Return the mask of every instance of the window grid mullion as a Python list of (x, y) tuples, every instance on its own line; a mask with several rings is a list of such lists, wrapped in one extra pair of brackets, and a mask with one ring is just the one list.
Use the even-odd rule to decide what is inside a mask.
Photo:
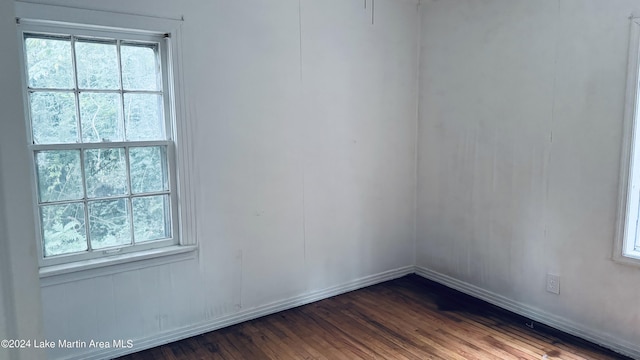
[(137, 198), (157, 196), (171, 195), (171, 190), (165, 190), (161, 191), (148, 192), (133, 194), (120, 195), (104, 197), (86, 198), (79, 199), (65, 200), (46, 202), (39, 202), (37, 206), (61, 205), (73, 203), (79, 203), (89, 201), (106, 201), (118, 199), (131, 198)]
[(74, 92), (75, 104), (76, 116), (77, 138), (76, 142), (81, 144), (82, 140), (82, 126), (80, 116), (80, 101), (78, 89), (79, 89), (78, 78), (77, 63), (75, 47), (75, 37), (71, 35), (70, 43), (71, 41), (72, 66), (74, 86)]
[(87, 244), (87, 251), (92, 252), (91, 240), (90, 236), (89, 225), (89, 212), (87, 190), (86, 184), (85, 163), (84, 159), (85, 155), (85, 150), (80, 150), (80, 162), (82, 182), (83, 192), (83, 198), (82, 200), (84, 204), (85, 226), (85, 233)]
[(46, 88), (30, 87), (26, 90), (30, 93), (42, 92), (61, 93), (70, 93), (75, 91), (77, 89), (73, 88)]
[(98, 93), (102, 94), (107, 93), (117, 93), (130, 94), (128, 93), (139, 94), (164, 95), (162, 91), (152, 90), (140, 90), (108, 89), (104, 89), (68, 88), (42, 88), (30, 87), (26, 90), (30, 93), (39, 92), (48, 92), (57, 93), (61, 92), (66, 93), (77, 91), (75, 92), (92, 93)]
[(166, 147), (170, 144), (170, 140), (150, 140), (146, 141), (130, 141), (124, 142), (120, 141), (108, 142), (82, 143), (44, 144), (38, 144), (30, 145), (29, 148), (34, 151), (61, 150), (95, 149), (112, 148), (121, 148), (126, 146), (133, 147), (143, 147), (162, 146)]
[[(127, 129), (125, 120), (124, 105), (124, 94), (123, 90), (124, 90), (122, 65), (121, 46), (121, 40), (117, 39), (116, 42), (118, 73), (119, 89), (119, 93), (121, 100), (120, 112), (121, 116), (121, 124), (120, 124), (122, 131), (124, 141), (127, 141), (128, 137), (127, 136)], [(127, 154), (128, 157), (128, 150), (126, 150)]]
[(128, 190), (128, 195), (127, 197), (129, 201), (127, 202), (129, 216), (131, 245), (135, 245), (134, 231), (133, 214), (132, 196), (131, 173), (130, 155), (130, 150), (129, 146), (125, 147), (126, 174)]
[(127, 204), (129, 217), (130, 227), (129, 225), (130, 231), (130, 241), (129, 246), (134, 246), (135, 244), (134, 234), (133, 215), (133, 211), (132, 200), (131, 196), (127, 196)]
[[(82, 124), (80, 110), (79, 84), (78, 79), (77, 57), (75, 45), (76, 40), (76, 36), (71, 36), (70, 40), (71, 44), (72, 64), (74, 87), (75, 106), (76, 114), (77, 138), (77, 143), (82, 143)], [(85, 222), (85, 238), (87, 245), (87, 252), (92, 252), (91, 238), (90, 233), (90, 223), (88, 201), (86, 183), (85, 164), (84, 159), (85, 155), (83, 149), (79, 149), (80, 155), (80, 164), (83, 194), (83, 207)]]
[(166, 57), (169, 46), (168, 47), (169, 38), (164, 38), (162, 43), (158, 43), (156, 50), (156, 54), (155, 58), (158, 75), (158, 79), (161, 86), (163, 106), (162, 107), (162, 114), (164, 122), (163, 126), (165, 139), (172, 139), (174, 138), (169, 121), (167, 121), (169, 114), (171, 114), (171, 106), (168, 97), (170, 93), (170, 88), (168, 82), (168, 70), (166, 73), (164, 69), (168, 69), (168, 60)]

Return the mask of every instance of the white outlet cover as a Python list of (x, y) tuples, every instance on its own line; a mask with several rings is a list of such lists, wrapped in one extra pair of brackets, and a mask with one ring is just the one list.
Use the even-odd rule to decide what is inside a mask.
[(551, 293), (558, 294), (559, 294), (560, 290), (560, 277), (559, 275), (551, 274), (547, 274), (546, 290)]

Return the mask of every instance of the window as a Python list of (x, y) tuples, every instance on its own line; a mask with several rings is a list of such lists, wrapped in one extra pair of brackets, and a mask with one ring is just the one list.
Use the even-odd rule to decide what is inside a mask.
[(619, 204), (614, 254), (613, 255), (614, 260), (625, 263), (640, 265), (640, 228), (638, 227), (640, 212), (640, 96), (639, 88), (640, 70), (639, 54), (640, 50), (640, 18), (632, 18), (629, 45), (629, 55), (627, 75), (627, 85), (623, 134), (623, 142), (621, 166)]
[[(178, 194), (179, 167), (176, 162), (180, 155), (176, 145), (176, 104), (169, 33), (137, 29), (109, 28), (102, 25), (82, 25), (39, 19), (19, 18), (23, 50), (25, 104), (29, 132), (28, 145), (33, 155), (33, 184), (41, 266), (51, 266), (118, 257), (122, 255), (148, 253), (183, 245), (195, 244), (193, 240), (181, 240)], [(40, 12), (50, 10), (64, 17), (93, 18), (97, 13), (73, 9), (39, 6)], [(16, 6), (17, 13), (28, 12), (30, 4)]]

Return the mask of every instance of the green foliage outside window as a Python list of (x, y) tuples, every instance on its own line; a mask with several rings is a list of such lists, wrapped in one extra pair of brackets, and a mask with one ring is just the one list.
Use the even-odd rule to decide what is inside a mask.
[[(33, 144), (39, 146), (35, 151), (35, 156), (39, 209), (45, 257), (142, 243), (171, 237), (171, 212), (167, 166), (167, 144), (156, 142), (166, 140), (161, 76), (157, 44), (148, 43), (29, 34), (25, 36), (26, 61), (29, 92), (28, 98)], [(77, 148), (71, 145), (61, 148), (61, 144), (78, 144)], [(157, 141), (146, 145), (144, 141)]]

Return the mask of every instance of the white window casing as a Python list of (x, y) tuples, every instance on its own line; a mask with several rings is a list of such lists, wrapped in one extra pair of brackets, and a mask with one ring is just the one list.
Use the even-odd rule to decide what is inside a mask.
[(640, 214), (640, 152), (640, 108), (639, 76), (640, 68), (640, 18), (631, 18), (629, 45), (627, 77), (623, 130), (623, 135), (619, 184), (618, 210), (614, 245), (613, 260), (622, 263), (640, 266), (640, 241), (638, 225), (638, 218)]
[[(194, 258), (197, 245), (195, 222), (195, 201), (193, 169), (192, 129), (186, 114), (184, 81), (181, 72), (181, 57), (180, 44), (182, 20), (162, 18), (15, 2), (19, 41), (23, 44), (26, 36), (38, 36), (42, 34), (62, 34), (80, 38), (122, 39), (159, 44), (160, 63), (162, 67), (162, 93), (154, 92), (163, 99), (166, 136), (162, 139), (147, 141), (82, 142), (63, 144), (34, 144), (31, 128), (29, 94), (27, 76), (25, 50), (21, 54), (23, 67), (25, 108), (29, 132), (26, 143), (32, 151), (34, 160), (31, 164), (37, 228), (40, 256), (40, 274), (43, 285), (69, 281), (154, 265), (161, 263)], [(37, 180), (35, 154), (41, 151), (74, 150), (84, 154), (85, 149), (98, 149), (115, 148), (124, 149), (126, 156), (126, 174), (130, 189), (129, 149), (142, 145), (163, 148), (167, 168), (168, 190), (154, 195), (170, 198), (170, 238), (133, 246), (112, 248), (62, 256), (44, 256), (42, 232), (40, 228), (40, 208)], [(131, 192), (122, 198), (129, 207), (129, 226), (133, 229), (131, 204), (136, 195)], [(77, 73), (74, 88), (67, 91), (78, 97), (79, 90)], [(84, 209), (88, 207), (86, 184), (84, 191)], [(120, 96), (126, 96), (121, 84)], [(119, 53), (121, 40), (116, 40)], [(74, 74), (77, 68), (74, 61)]]

